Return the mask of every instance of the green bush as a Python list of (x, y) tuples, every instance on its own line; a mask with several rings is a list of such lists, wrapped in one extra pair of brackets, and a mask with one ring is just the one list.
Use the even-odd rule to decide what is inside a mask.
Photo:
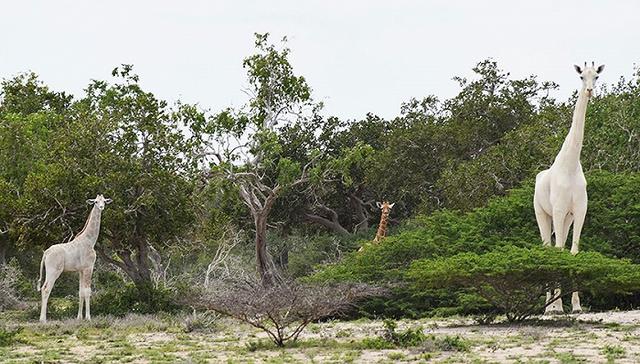
[(16, 336), (24, 329), (21, 327), (19, 327), (11, 329), (1, 326), (0, 327), (0, 347), (13, 345), (12, 344), (16, 341)]
[(177, 312), (181, 307), (178, 303), (176, 292), (163, 286), (155, 287), (151, 284), (140, 285), (136, 285), (132, 283), (125, 283), (121, 285), (109, 287), (103, 289), (96, 294), (92, 300), (91, 308), (92, 314), (108, 314), (116, 316), (124, 316), (129, 313), (148, 314), (162, 312)]
[(492, 201), (487, 207), (465, 214), (449, 211), (440, 211), (428, 216), (419, 216), (402, 228), (399, 234), (387, 237), (383, 244), (369, 245), (361, 252), (354, 252), (348, 255), (338, 264), (326, 266), (309, 279), (323, 281), (343, 281), (390, 282), (390, 297), (373, 299), (363, 304), (360, 308), (359, 314), (364, 316), (403, 317), (420, 317), (429, 315), (474, 314), (478, 313), (478, 307), (461, 306), (456, 297), (460, 292), (448, 290), (416, 290), (408, 285), (405, 274), (412, 261), (419, 259), (451, 256), (463, 251), (482, 253), (499, 246), (528, 246), (537, 245), (538, 236), (531, 198), (533, 192), (531, 188), (523, 188), (512, 192), (509, 196)]
[(531, 248), (504, 247), (485, 254), (461, 253), (452, 257), (428, 260), (419, 260), (414, 262), (407, 274), (408, 279), (414, 281), (418, 289), (450, 288), (454, 287), (472, 290), (506, 316), (509, 321), (520, 321), (546, 308), (545, 293), (552, 289), (560, 288), (565, 296), (577, 290), (589, 291), (593, 294), (625, 293), (640, 289), (640, 266), (633, 264), (628, 261), (609, 258), (594, 252), (582, 253), (575, 255), (553, 248), (535, 246)]
[(423, 343), (427, 337), (423, 332), (423, 328), (420, 326), (413, 328), (409, 328), (403, 331), (396, 331), (397, 325), (395, 321), (391, 320), (384, 320), (384, 327), (383, 338), (397, 347), (414, 347)]
[(397, 330), (397, 325), (395, 321), (391, 320), (384, 320), (384, 329), (378, 337), (363, 339), (359, 346), (364, 349), (370, 349), (377, 350), (399, 348), (412, 348), (419, 347), (424, 351), (430, 352), (435, 351), (468, 351), (470, 346), (468, 342), (458, 336), (445, 336), (441, 337), (433, 335), (425, 335), (421, 326), (410, 328), (403, 330)]

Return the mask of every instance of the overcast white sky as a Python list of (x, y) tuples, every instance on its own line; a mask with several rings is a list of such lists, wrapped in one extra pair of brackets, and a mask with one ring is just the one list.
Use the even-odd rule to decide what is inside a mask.
[(394, 1), (348, 0), (294, 1), (133, 1), (39, 1), (0, 1), (0, 79), (28, 70), (36, 72), (49, 87), (80, 95), (90, 79), (108, 79), (113, 68), (122, 63), (133, 64), (145, 87), (163, 99), (198, 103), (215, 111), (228, 106), (239, 106), (247, 99), (241, 90), (247, 83), (241, 60), (253, 52), (253, 32), (270, 32), (274, 41), (287, 34), (295, 72), (305, 76), (314, 90), (314, 97), (325, 102), (325, 114), (348, 118), (362, 118), (368, 111), (389, 118), (396, 116), (403, 101), (432, 94), (445, 98), (456, 94), (457, 84), (450, 79), (456, 75), (470, 76), (472, 66), (490, 56), (515, 77), (537, 74), (541, 80), (553, 80), (562, 87), (557, 95), (565, 100), (580, 83), (571, 65), (593, 60), (607, 65), (601, 81), (612, 83), (622, 75), (629, 76), (640, 59), (640, 1)]

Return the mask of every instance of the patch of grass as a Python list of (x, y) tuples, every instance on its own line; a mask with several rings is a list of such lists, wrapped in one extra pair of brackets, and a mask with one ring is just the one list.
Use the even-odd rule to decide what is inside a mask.
[(393, 352), (388, 354), (388, 358), (395, 361), (402, 360), (406, 358), (406, 356), (404, 353), (400, 352)]
[(219, 315), (213, 312), (206, 311), (198, 313), (194, 312), (186, 317), (183, 321), (183, 330), (185, 333), (198, 332), (213, 332), (217, 328), (217, 324), (219, 317)]
[(459, 336), (443, 336), (439, 337), (434, 335), (430, 335), (419, 347), (420, 351), (425, 353), (448, 352), (468, 352), (471, 346), (470, 342), (464, 339)]
[(392, 349), (396, 347), (394, 344), (380, 337), (374, 337), (372, 338), (364, 338), (359, 342), (355, 342), (354, 345), (355, 348), (373, 350)]
[(525, 327), (520, 330), (520, 336), (523, 340), (524, 341), (528, 343), (538, 342), (547, 336), (546, 331), (540, 328), (536, 327)]
[(352, 335), (352, 331), (348, 329), (343, 329), (345, 330), (340, 330), (336, 332), (335, 337), (338, 338), (346, 338), (351, 336)]
[(601, 353), (606, 356), (608, 361), (612, 362), (616, 359), (622, 358), (626, 355), (626, 351), (625, 350), (622, 346), (614, 345), (606, 345), (602, 348)]
[(423, 343), (427, 338), (423, 331), (422, 325), (414, 328), (409, 328), (403, 331), (396, 331), (398, 325), (392, 320), (384, 320), (384, 326), (383, 339), (391, 343), (397, 347), (414, 347)]
[(579, 357), (572, 353), (568, 352), (563, 352), (559, 353), (555, 353), (555, 358), (558, 359), (561, 364), (570, 364), (587, 363), (586, 359)]
[(23, 329), (22, 327), (18, 327), (10, 329), (2, 326), (0, 326), (0, 347), (9, 346), (13, 345), (13, 343), (17, 341), (16, 337)]

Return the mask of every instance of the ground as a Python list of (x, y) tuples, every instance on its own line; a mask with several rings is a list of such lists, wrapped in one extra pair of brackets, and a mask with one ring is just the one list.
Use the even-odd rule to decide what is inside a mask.
[[(132, 315), (124, 318), (96, 317), (90, 322), (72, 320), (54, 321), (42, 325), (16, 312), (0, 313), (0, 363), (109, 363), (116, 362), (139, 363), (286, 363), (290, 362), (341, 363), (429, 362), (442, 363), (640, 363), (640, 311), (626, 311), (560, 316), (550, 320), (538, 320), (523, 324), (476, 325), (470, 318), (447, 318), (398, 321), (398, 332), (412, 328), (419, 328), (430, 338), (416, 347), (387, 347), (381, 337), (384, 327), (383, 322), (378, 320), (334, 321), (311, 324), (297, 342), (283, 349), (277, 348), (259, 331), (230, 319), (222, 318), (213, 315), (155, 316)], [(23, 328), (13, 339), (2, 343), (2, 326), (10, 330), (19, 327)]]

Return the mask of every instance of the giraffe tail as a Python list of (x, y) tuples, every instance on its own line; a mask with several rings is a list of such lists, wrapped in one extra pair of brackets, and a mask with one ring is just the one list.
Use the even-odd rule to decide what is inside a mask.
[(39, 277), (37, 285), (37, 291), (41, 291), (41, 282), (43, 274), (42, 273), (44, 266), (44, 265), (46, 254), (43, 254), (43, 256), (41, 260), (39, 273)]

